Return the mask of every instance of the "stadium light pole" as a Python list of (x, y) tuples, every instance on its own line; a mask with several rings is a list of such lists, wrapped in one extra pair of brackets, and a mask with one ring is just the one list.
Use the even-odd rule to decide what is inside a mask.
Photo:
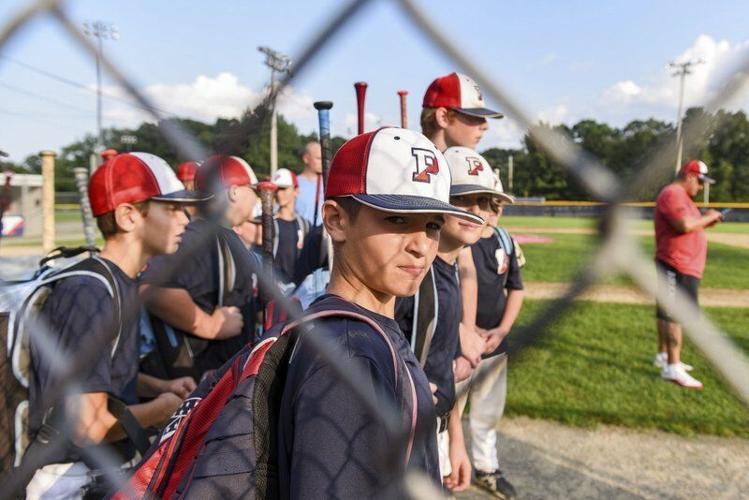
[(102, 126), (102, 99), (101, 82), (102, 78), (101, 71), (101, 57), (103, 53), (103, 40), (106, 39), (115, 41), (119, 39), (119, 33), (116, 27), (112, 24), (97, 20), (84, 22), (84, 34), (97, 38), (98, 48), (96, 55), (97, 98), (97, 119), (98, 141), (100, 150), (104, 149), (104, 142)]
[(120, 136), (120, 142), (126, 146), (126, 148), (127, 152), (131, 152), (132, 146), (138, 142), (138, 137), (134, 135), (129, 134), (125, 134), (125, 135)]
[(672, 62), (668, 64), (669, 68), (674, 70), (671, 76), (678, 76), (680, 79), (680, 85), (677, 118), (677, 153), (675, 169), (677, 174), (681, 166), (682, 160), (683, 145), (682, 140), (682, 115), (684, 88), (686, 75), (690, 74), (692, 67), (705, 62), (703, 59), (697, 59), (678, 63)]
[(290, 58), (286, 55), (280, 52), (264, 46), (259, 46), (258, 50), (266, 56), (265, 63), (271, 70), (270, 92), (271, 100), (271, 118), (270, 141), (270, 171), (271, 177), (276, 171), (278, 166), (277, 153), (277, 122), (276, 99), (276, 73), (285, 73), (289, 71), (292, 63)]

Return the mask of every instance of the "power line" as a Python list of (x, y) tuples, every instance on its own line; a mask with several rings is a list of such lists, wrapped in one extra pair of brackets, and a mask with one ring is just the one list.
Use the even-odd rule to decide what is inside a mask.
[(85, 113), (88, 116), (93, 116), (93, 113), (89, 110), (64, 102), (54, 98), (23, 89), (0, 81), (0, 87), (2, 87), (17, 93), (55, 104), (64, 107)]
[[(72, 80), (68, 78), (28, 64), (24, 62), (0, 53), (0, 58), (6, 60), (23, 67), (28, 70), (47, 77), (51, 79), (70, 86), (85, 90), (85, 91), (96, 94), (96, 90), (82, 83)], [(110, 93), (102, 92), (103, 96), (123, 103), (130, 106), (147, 111), (151, 111), (148, 108), (136, 102), (115, 95)], [(177, 118), (178, 116), (173, 113), (154, 106), (153, 109), (164, 115)]]

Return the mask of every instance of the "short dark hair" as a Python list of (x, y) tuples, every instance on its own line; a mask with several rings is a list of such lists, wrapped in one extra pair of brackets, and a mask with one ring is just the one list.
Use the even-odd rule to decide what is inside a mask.
[(358, 216), (360, 210), (362, 205), (361, 203), (352, 197), (336, 197), (332, 199), (348, 214), (352, 221), (355, 221)]
[[(114, 210), (96, 217), (97, 226), (105, 239), (115, 235), (120, 231), (119, 225), (117, 225)], [(144, 201), (136, 202), (132, 204), (139, 212), (143, 217), (147, 217), (151, 200), (146, 200)]]

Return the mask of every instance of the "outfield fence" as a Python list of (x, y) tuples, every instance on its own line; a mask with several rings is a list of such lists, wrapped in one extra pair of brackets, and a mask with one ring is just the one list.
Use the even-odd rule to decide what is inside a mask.
[[(319, 61), (323, 49), (335, 39), (343, 45), (348, 39), (339, 35), (343, 28), (359, 16), (366, 5), (378, 1), (392, 1), (409, 22), (414, 36), (423, 37), (436, 49), (453, 61), (456, 68), (474, 78), (487, 96), (522, 127), (526, 128), (536, 143), (558, 164), (563, 166), (600, 204), (599, 245), (585, 267), (576, 277), (563, 297), (551, 303), (532, 323), (513, 334), (516, 340), (511, 347), (510, 356), (554, 333), (548, 326), (567, 311), (576, 297), (592, 285), (613, 274), (626, 274), (644, 291), (659, 298), (669, 314), (681, 323), (692, 342), (707, 357), (744, 402), (749, 406), (749, 361), (739, 348), (680, 293), (672, 300), (667, 300), (665, 275), (659, 274), (655, 282), (652, 278), (653, 256), (644, 256), (636, 241), (627, 235), (625, 220), (628, 214), (624, 201), (634, 199), (646, 188), (661, 184), (672, 176), (676, 144), (667, 145), (647, 160), (631, 178), (618, 179), (606, 166), (560, 133), (533, 123), (532, 114), (507, 92), (505, 85), (488, 76), (478, 64), (468, 57), (452, 36), (412, 0), (353, 0), (330, 15), (314, 36), (303, 45), (303, 50), (293, 58), (295, 66), (266, 97), (244, 126), (248, 129), (267, 126), (274, 96)], [(31, 29), (31, 22), (35, 17), (50, 16), (66, 32), (70, 41), (91, 58), (97, 57), (97, 47), (82, 32), (77, 23), (68, 16), (62, 0), (37, 0), (22, 8), (0, 26), (0, 51), (7, 50), (10, 42), (22, 32)], [(157, 121), (164, 137), (182, 158), (205, 158), (210, 153), (173, 121), (161, 121), (162, 113), (123, 69), (108, 57), (100, 55), (103, 70)], [(383, 405), (361, 389), (363, 377), (356, 366), (340, 363), (337, 347), (322, 339), (312, 338), (315, 348), (337, 368), (341, 384), (347, 384), (369, 409), (373, 417), (404, 443), (408, 435), (394, 409)], [(54, 389), (60, 394), (78, 392), (80, 370), (110, 343), (112, 335), (102, 334), (100, 341), (86, 346), (76, 359), (68, 359), (54, 349), (51, 341), (43, 342), (56, 334), (47, 325), (37, 323), (33, 331), (47, 348), (45, 353), (58, 383)], [(737, 94), (747, 78), (749, 63), (748, 57), (723, 83), (720, 89), (704, 107), (708, 116)], [(414, 498), (435, 498), (440, 494), (428, 480), (417, 472), (410, 471), (402, 474), (405, 490)], [(124, 483), (112, 454), (101, 452), (86, 458), (99, 465), (113, 484), (122, 487)], [(256, 269), (262, 290), (295, 317), (288, 300), (262, 269)], [(688, 145), (705, 135), (708, 123), (697, 118), (683, 128), (684, 142)], [(12, 470), (6, 475), (0, 497), (12, 494), (28, 470)], [(392, 466), (391, 458), (384, 449), (382, 455), (373, 459), (383, 460), (383, 467)], [(164, 272), (166, 276), (176, 272), (183, 263), (177, 262)], [(232, 145), (229, 141), (219, 153), (232, 153)], [(205, 234), (202, 242), (209, 245), (213, 240), (213, 234)], [(126, 318), (133, 320), (138, 311), (124, 311)], [(237, 135), (244, 137), (252, 130), (240, 130)], [(29, 469), (39, 464), (30, 463), (23, 466)]]

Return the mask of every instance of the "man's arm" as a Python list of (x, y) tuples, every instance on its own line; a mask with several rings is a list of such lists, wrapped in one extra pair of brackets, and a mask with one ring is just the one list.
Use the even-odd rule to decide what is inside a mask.
[[(92, 443), (113, 442), (123, 439), (126, 435), (118, 420), (107, 410), (107, 403), (108, 395), (102, 391), (97, 393), (85, 393), (74, 396), (70, 396), (67, 400), (67, 414), (77, 416), (73, 426), (75, 432), (74, 441), (81, 446)], [(164, 425), (180, 404), (182, 400), (177, 396), (171, 393), (163, 393), (151, 402), (127, 406), (141, 427), (158, 426)]]
[(146, 301), (149, 311), (156, 315), (170, 325), (204, 339), (221, 339), (233, 337), (239, 334), (243, 326), (243, 319), (240, 310), (234, 306), (217, 308), (212, 314), (207, 314), (195, 303), (189, 293), (183, 289), (158, 287), (154, 285), (141, 285), (140, 290), (141, 295)]
[(714, 225), (716, 223), (722, 220), (723, 217), (721, 212), (713, 209), (709, 209), (701, 217), (695, 217), (687, 216), (673, 220), (668, 219), (670, 223), (675, 230), (680, 233), (687, 233)]
[(142, 373), (138, 373), (137, 384), (137, 392), (140, 397), (152, 398), (166, 392), (170, 392), (178, 396), (183, 399), (187, 397), (197, 386), (193, 378), (188, 376), (168, 380), (162, 379)]

